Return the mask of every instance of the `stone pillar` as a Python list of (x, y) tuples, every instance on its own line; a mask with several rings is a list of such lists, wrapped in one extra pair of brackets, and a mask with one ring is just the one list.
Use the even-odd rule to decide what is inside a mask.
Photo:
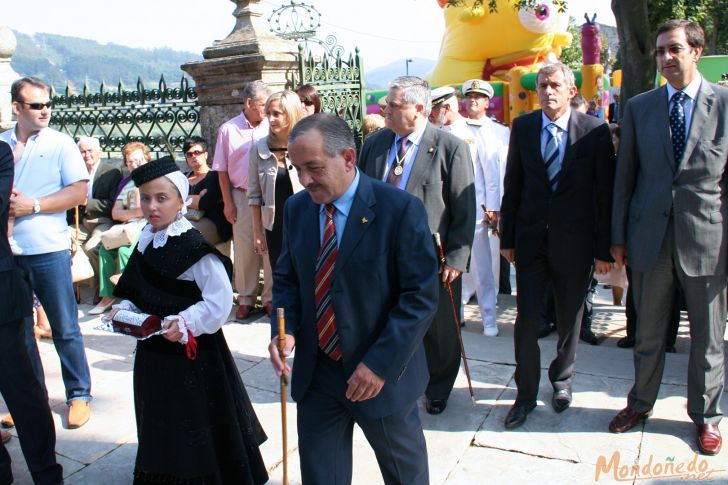
[(221, 124), (240, 113), (242, 106), (242, 89), (246, 82), (261, 80), (271, 86), (273, 90), (284, 89), (286, 82), (286, 75), (297, 69), (297, 47), (294, 42), (282, 39), (271, 33), (267, 21), (262, 15), (260, 0), (230, 0), (237, 6), (233, 14), (237, 21), (231, 33), (224, 39), (203, 50), (203, 60), (186, 63), (180, 67), (194, 79), (200, 105), (200, 120), (202, 136), (211, 142), (210, 151), (214, 150), (217, 130)]
[(16, 50), (17, 42), (14, 33), (7, 26), (0, 26), (0, 132), (5, 131), (11, 128), (16, 124), (13, 118), (10, 92), (11, 84), (21, 76), (12, 69), (10, 63), (12, 57)]

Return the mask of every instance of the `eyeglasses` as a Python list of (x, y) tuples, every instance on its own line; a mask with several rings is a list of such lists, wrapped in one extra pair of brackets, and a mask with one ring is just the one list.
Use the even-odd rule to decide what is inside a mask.
[(200, 156), (202, 154), (207, 152), (199, 150), (193, 150), (195, 151), (190, 151), (185, 153), (185, 156), (188, 158)]
[(303, 99), (301, 99), (301, 103), (306, 106), (310, 106), (314, 105), (314, 102), (309, 100)]
[(40, 111), (45, 107), (50, 109), (52, 107), (52, 103), (53, 102), (49, 101), (45, 103), (28, 103), (20, 101), (18, 102), (22, 104), (28, 106), (31, 110), (35, 110)]
[(679, 44), (675, 44), (670, 46), (666, 48), (662, 47), (657, 48), (655, 52), (655, 57), (662, 57), (668, 52), (674, 56), (678, 55), (687, 48)]

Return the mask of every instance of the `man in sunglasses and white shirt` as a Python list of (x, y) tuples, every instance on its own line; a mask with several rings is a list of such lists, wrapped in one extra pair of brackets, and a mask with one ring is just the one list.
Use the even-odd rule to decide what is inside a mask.
[[(15, 218), (13, 236), (22, 252), (16, 259), (18, 265), (26, 271), (33, 290), (47, 313), (52, 330), (54, 344), (60, 359), (69, 412), (67, 428), (77, 428), (86, 423), (90, 417), (91, 385), (90, 373), (78, 320), (77, 307), (71, 279), (71, 266), (66, 217), (66, 210), (86, 202), (89, 175), (81, 155), (72, 138), (48, 127), (51, 115), (50, 88), (44, 81), (33, 77), (25, 77), (15, 81), (11, 87), (12, 110), (18, 121), (15, 128), (0, 134), (0, 139), (11, 146), (15, 162), (14, 186), (10, 201), (10, 212)], [(27, 347), (34, 370), (40, 382), (44, 384), (43, 369), (34, 337), (32, 316), (25, 319)], [(2, 424), (7, 427), (14, 425), (12, 418), (9, 414), (2, 419)]]

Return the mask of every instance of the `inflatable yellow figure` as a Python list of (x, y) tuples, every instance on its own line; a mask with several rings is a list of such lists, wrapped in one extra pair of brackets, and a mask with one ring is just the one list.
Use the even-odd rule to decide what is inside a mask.
[(461, 6), (448, 6), (448, 0), (436, 0), (444, 10), (446, 27), (437, 64), (427, 76), (428, 81), (435, 86), (458, 83), (471, 79), (500, 80), (511, 81), (508, 71), (518, 66), (525, 66), (536, 70), (545, 59), (555, 61), (560, 54), (562, 46), (570, 45), (572, 38), (568, 31), (568, 13), (561, 13), (551, 0), (538, 1), (535, 8), (515, 10), (513, 0), (497, 0), (497, 12), (488, 12), (488, 1), (463, 0)]

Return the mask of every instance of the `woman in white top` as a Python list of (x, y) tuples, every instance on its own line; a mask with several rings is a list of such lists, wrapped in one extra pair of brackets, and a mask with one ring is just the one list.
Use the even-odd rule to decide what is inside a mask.
[(295, 92), (288, 90), (272, 94), (266, 102), (265, 110), (270, 126), (270, 133), (252, 146), (250, 153), (248, 185), (248, 199), (252, 214), (254, 242), (256, 253), (262, 255), (267, 254), (273, 269), (281, 251), (283, 217), (276, 218), (276, 207), (281, 211), (287, 198), (303, 189), (298, 179), (298, 174), (288, 157), (287, 151), (288, 137), (291, 129), (303, 116), (301, 101)]

